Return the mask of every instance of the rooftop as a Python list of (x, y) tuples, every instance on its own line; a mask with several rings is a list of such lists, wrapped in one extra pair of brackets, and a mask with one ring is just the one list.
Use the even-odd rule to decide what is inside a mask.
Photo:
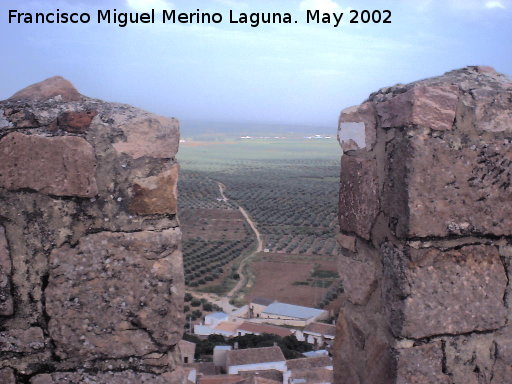
[(304, 380), (303, 383), (311, 384), (315, 384), (332, 383), (334, 379), (333, 376), (333, 371), (329, 369), (323, 368), (315, 368), (311, 369), (297, 370), (292, 371), (292, 376), (291, 374), (292, 381), (299, 382), (300, 379)]
[(234, 366), (243, 365), (264, 363), (269, 362), (276, 362), (285, 361), (285, 358), (280, 348), (276, 346), (271, 347), (257, 348), (247, 349), (233, 350), (227, 352), (227, 366)]
[(318, 316), (324, 313), (324, 311), (319, 309), (289, 304), (277, 302), (274, 302), (267, 307), (263, 312), (264, 314), (277, 315), (296, 318), (300, 319), (305, 320)]
[(233, 322), (229, 321), (224, 321), (220, 323), (213, 329), (220, 331), (231, 332), (235, 332), (238, 328), (240, 325), (240, 323)]
[(216, 375), (212, 376), (204, 376), (200, 377), (198, 383), (201, 384), (240, 384), (245, 382), (245, 378), (242, 377), (238, 375)]
[(320, 368), (331, 367), (333, 364), (332, 358), (326, 356), (322, 356), (318, 357), (303, 358), (288, 360), (287, 365), (289, 370), (299, 370), (315, 368)]
[(211, 318), (213, 318), (221, 320), (226, 318), (229, 317), (226, 313), (222, 312), (216, 312), (206, 315), (206, 317)]
[(259, 370), (255, 371), (243, 371), (239, 373), (241, 376), (246, 377), (250, 377), (255, 376), (260, 378), (264, 378), (269, 380), (273, 380), (278, 382), (281, 383), (283, 382), (283, 372), (276, 370)]
[(244, 322), (240, 327), (239, 325), (238, 330), (244, 331), (250, 333), (264, 334), (264, 333), (277, 335), (283, 337), (285, 337), (294, 334), (291, 330), (287, 328), (269, 325), (249, 322)]
[(314, 333), (329, 336), (334, 337), (336, 333), (336, 326), (334, 325), (324, 323), (316, 322), (312, 322), (305, 327), (304, 332), (307, 333)]

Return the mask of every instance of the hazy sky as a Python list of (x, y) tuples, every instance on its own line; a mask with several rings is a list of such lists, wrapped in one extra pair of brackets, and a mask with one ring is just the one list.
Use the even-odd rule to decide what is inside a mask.
[[(417, 80), (463, 66), (479, 64), (490, 65), (502, 72), (512, 75), (512, 0), (399, 0), (375, 1), (289, 0), (285, 1), (213, 0), (110, 0), (61, 0), (57, 1), (1, 0), (0, 5), (0, 37), (2, 45), (0, 99), (6, 98), (22, 87), (54, 75), (61, 75), (71, 80), (83, 94), (108, 100), (128, 103), (154, 112), (187, 120), (270, 122), (335, 126), (340, 109), (359, 103), (380, 87)], [(153, 7), (188, 12), (198, 9), (224, 14), (225, 23), (206, 25), (188, 24), (174, 25), (162, 24), (130, 25), (124, 28), (113, 25), (97, 25), (95, 16), (98, 9), (137, 11)], [(303, 16), (307, 7), (330, 12), (346, 12), (350, 9), (388, 9), (392, 11), (392, 25), (345, 24), (338, 28), (305, 23)], [(88, 25), (20, 25), (8, 23), (8, 11), (13, 8), (21, 12), (54, 11), (58, 8), (63, 12), (90, 12), (94, 17)], [(227, 23), (230, 9), (238, 12), (290, 12), (299, 22), (295, 24), (267, 25), (258, 28)]]

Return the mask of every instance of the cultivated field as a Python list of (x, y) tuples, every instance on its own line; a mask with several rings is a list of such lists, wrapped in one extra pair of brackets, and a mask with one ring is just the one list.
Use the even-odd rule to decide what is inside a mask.
[[(296, 304), (333, 307), (340, 290), (340, 282), (336, 270), (336, 255), (338, 251), (334, 237), (336, 232), (340, 150), (336, 140), (248, 140), (214, 144), (189, 142), (182, 143), (178, 158), (181, 164), (180, 193), (180, 217), (184, 234), (184, 258), (187, 284), (192, 291), (224, 294), (234, 287), (240, 276), (236, 273), (239, 262), (256, 248), (256, 237), (238, 208), (245, 208), (262, 236), (264, 252), (259, 253), (244, 270), (250, 278), (248, 284), (236, 297), (238, 302), (244, 302), (254, 296), (265, 296)], [(225, 188), (223, 196), (219, 184)]]

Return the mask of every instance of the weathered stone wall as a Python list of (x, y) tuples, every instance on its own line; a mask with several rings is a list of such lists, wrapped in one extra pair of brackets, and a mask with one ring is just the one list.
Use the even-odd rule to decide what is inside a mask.
[(184, 290), (181, 250), (181, 235), (176, 216), (176, 187), (179, 168), (175, 159), (179, 141), (179, 126), (175, 119), (161, 117), (125, 105), (108, 103), (80, 95), (68, 81), (57, 77), (31, 86), (0, 103), (0, 383), (180, 383), (176, 346), (182, 335), (182, 297)]
[[(361, 105), (344, 110), (340, 116), (339, 137), (343, 149), (340, 194), (340, 234), (337, 239), (343, 250), (339, 268), (345, 284), (344, 302), (338, 323), (335, 372), (337, 383), (356, 384), (405, 383), (503, 384), (512, 382), (512, 301), (510, 282), (512, 274), (512, 81), (488, 67), (468, 67), (439, 77), (380, 90)], [(345, 137), (345, 132), (358, 127), (365, 130), (365, 140), (358, 143)]]

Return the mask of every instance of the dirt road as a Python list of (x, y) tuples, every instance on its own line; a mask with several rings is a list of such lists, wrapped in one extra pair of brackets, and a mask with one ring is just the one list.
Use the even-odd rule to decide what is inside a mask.
[[(256, 236), (257, 241), (257, 245), (256, 249), (244, 257), (241, 261), (237, 271), (240, 277), (234, 288), (230, 290), (226, 296), (220, 297), (215, 294), (209, 293), (191, 292), (196, 298), (204, 298), (222, 308), (225, 313), (231, 313), (238, 308), (229, 303), (231, 297), (232, 297), (247, 284), (248, 277), (244, 275), (244, 269), (250, 258), (263, 250), (263, 243), (260, 232), (258, 230), (254, 222), (244, 208), (235, 203)], [(229, 201), (224, 192), (226, 187), (222, 183), (218, 182), (218, 185), (221, 197), (225, 202)]]
[[(243, 288), (247, 281), (247, 276), (244, 275), (243, 271), (245, 266), (250, 258), (256, 254), (263, 251), (263, 242), (261, 238), (261, 235), (254, 222), (249, 215), (246, 210), (237, 204), (240, 211), (246, 220), (256, 236), (257, 242), (257, 246), (255, 250), (242, 259), (238, 268), (237, 273), (239, 274), (240, 278), (238, 282), (234, 288), (227, 294), (228, 298), (234, 296), (239, 290)], [(228, 199), (224, 193), (225, 187), (222, 183), (218, 182), (218, 184), (221, 196), (224, 201), (228, 201)]]

